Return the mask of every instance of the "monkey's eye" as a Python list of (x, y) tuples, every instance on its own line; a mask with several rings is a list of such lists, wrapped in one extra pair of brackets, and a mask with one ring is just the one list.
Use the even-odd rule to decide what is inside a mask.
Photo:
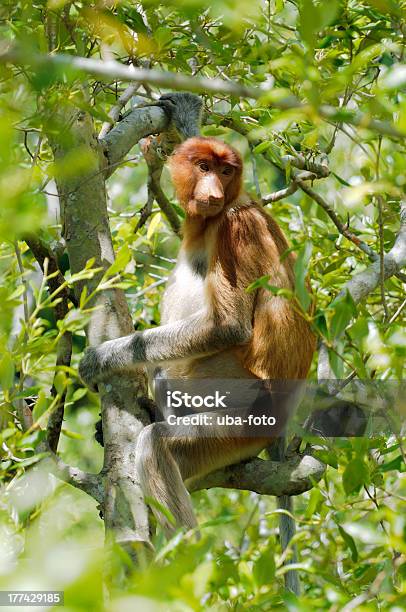
[(207, 163), (203, 161), (198, 162), (198, 164), (201, 171), (206, 172), (210, 171), (209, 170), (209, 167)]
[(233, 169), (232, 166), (225, 166), (223, 170), (222, 169), (222, 174), (228, 176), (229, 176), (233, 173)]

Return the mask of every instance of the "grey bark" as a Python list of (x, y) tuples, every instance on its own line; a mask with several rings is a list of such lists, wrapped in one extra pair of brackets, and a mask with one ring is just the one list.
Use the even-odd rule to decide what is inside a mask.
[(165, 131), (168, 126), (168, 118), (163, 109), (158, 106), (150, 106), (133, 110), (122, 121), (118, 122), (112, 130), (100, 141), (105, 155), (107, 166), (105, 172), (105, 176), (110, 176), (116, 167), (135, 144), (141, 139), (151, 134)]
[(313, 484), (321, 479), (327, 466), (310, 454), (294, 455), (283, 462), (255, 458), (241, 463), (218, 470), (202, 478), (196, 480), (188, 487), (191, 492), (197, 490), (218, 487), (248, 490), (267, 495), (273, 495), (278, 497), (286, 495), (298, 495), (312, 488)]

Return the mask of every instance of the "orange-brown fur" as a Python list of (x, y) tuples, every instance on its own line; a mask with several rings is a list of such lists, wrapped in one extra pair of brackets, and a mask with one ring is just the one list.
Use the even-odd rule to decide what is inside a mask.
[[(245, 347), (236, 347), (233, 351), (239, 358), (243, 366), (250, 374), (263, 379), (302, 379), (307, 375), (315, 348), (315, 338), (308, 323), (298, 311), (297, 304), (282, 297), (274, 296), (266, 289), (257, 289), (254, 295), (245, 293), (246, 288), (259, 277), (267, 275), (271, 285), (294, 291), (294, 269), (295, 255), (287, 252), (288, 246), (285, 236), (276, 221), (258, 204), (241, 192), (242, 162), (240, 154), (226, 144), (211, 138), (193, 138), (180, 146), (171, 159), (170, 165), (172, 177), (178, 197), (186, 211), (183, 246), (187, 250), (206, 250), (210, 255), (208, 298), (214, 319), (220, 322), (236, 307), (241, 317), (250, 316), (253, 331), (251, 340)], [(206, 219), (188, 214), (188, 203), (191, 199), (196, 178), (193, 171), (193, 165), (197, 160), (213, 158), (217, 163), (228, 163), (236, 169), (233, 180), (225, 190), (225, 205), (220, 215)]]

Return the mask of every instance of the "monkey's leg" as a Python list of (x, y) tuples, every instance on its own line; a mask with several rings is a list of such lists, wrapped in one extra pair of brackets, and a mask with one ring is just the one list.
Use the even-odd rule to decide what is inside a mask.
[[(270, 430), (269, 436), (249, 436), (248, 431), (240, 426), (217, 426), (217, 417), (231, 412), (227, 411), (203, 413), (199, 416), (211, 418), (213, 424), (192, 426), (183, 424), (172, 426), (165, 422), (155, 423), (145, 428), (139, 436), (137, 448), (137, 463), (140, 480), (144, 495), (155, 500), (172, 514), (177, 526), (196, 527), (196, 522), (190, 497), (184, 484), (185, 480), (206, 474), (216, 469), (239, 462), (255, 455), (270, 442), (271, 436), (278, 435), (274, 430)], [(152, 509), (168, 534), (170, 534), (174, 527), (163, 513), (152, 504)], [(232, 417), (247, 417), (247, 408), (233, 411)]]

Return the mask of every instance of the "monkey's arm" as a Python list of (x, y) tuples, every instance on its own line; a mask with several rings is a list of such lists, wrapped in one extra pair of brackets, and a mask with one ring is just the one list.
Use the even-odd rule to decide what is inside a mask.
[(79, 370), (80, 375), (86, 384), (92, 386), (96, 383), (106, 379), (112, 372), (125, 371), (149, 362), (169, 361), (210, 354), (232, 346), (240, 345), (248, 341), (251, 335), (251, 327), (250, 322), (231, 317), (217, 323), (201, 311), (185, 319), (117, 339), (105, 342), (98, 346), (89, 348), (80, 363)]

